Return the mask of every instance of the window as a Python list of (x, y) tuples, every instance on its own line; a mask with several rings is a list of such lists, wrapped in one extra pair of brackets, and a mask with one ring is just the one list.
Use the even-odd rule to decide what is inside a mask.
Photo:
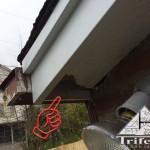
[[(11, 137), (11, 127), (6, 125), (0, 125), (0, 144), (8, 143), (12, 142)], [(0, 149), (1, 149), (1, 148), (0, 147)], [(5, 148), (4, 147), (4, 149), (5, 149)]]
[(24, 123), (20, 123), (18, 124), (14, 124), (13, 127), (13, 131), (14, 141), (18, 142), (21, 141), (25, 141), (25, 127)]
[(10, 117), (14, 117), (15, 109), (15, 107), (13, 106), (5, 106), (5, 116)]
[(4, 115), (4, 106), (1, 102), (0, 104), (0, 117), (3, 117)]
[(10, 106), (10, 115), (14, 115), (15, 107), (14, 106)]

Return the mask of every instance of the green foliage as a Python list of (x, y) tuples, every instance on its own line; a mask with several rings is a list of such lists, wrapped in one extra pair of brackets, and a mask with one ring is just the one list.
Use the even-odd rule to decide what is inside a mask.
[(26, 125), (28, 140), (28, 150), (44, 150), (44, 148), (45, 142), (44, 142), (33, 134), (32, 131), (33, 127), (34, 128), (37, 118), (37, 116), (40, 111), (40, 108), (43, 106), (38, 107), (40, 106), (30, 105), (32, 106), (26, 107), (25, 114), (26, 121)]
[[(81, 133), (83, 128), (87, 123), (88, 125), (88, 116), (86, 108), (84, 103), (74, 103), (70, 104), (61, 104), (58, 109), (62, 117), (62, 123), (60, 126), (60, 128), (56, 131), (50, 134), (49, 138), (46, 140), (39, 139), (38, 137), (37, 137), (31, 132), (35, 124), (37, 118), (37, 114), (39, 114), (40, 110), (41, 110), (48, 107), (48, 105), (42, 105), (38, 107), (36, 106), (30, 106), (30, 107), (26, 109), (25, 113), (27, 122), (26, 127), (28, 135), (29, 143), (29, 150), (44, 150), (49, 149), (53, 147), (56, 147), (62, 144), (66, 144), (74, 142), (79, 140), (80, 138), (81, 140)], [(42, 118), (43, 122), (45, 122), (45, 118)]]
[(85, 105), (82, 103), (78, 104), (62, 104), (59, 109), (62, 116), (62, 124), (60, 128), (61, 132), (63, 136), (63, 137), (67, 138), (68, 137), (72, 137), (77, 140), (81, 138), (81, 133), (83, 126), (88, 123), (88, 117)]

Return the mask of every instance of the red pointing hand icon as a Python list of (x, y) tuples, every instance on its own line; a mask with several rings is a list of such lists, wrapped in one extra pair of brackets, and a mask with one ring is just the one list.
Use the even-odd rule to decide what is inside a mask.
[(55, 131), (60, 126), (61, 122), (61, 116), (58, 111), (57, 108), (61, 100), (61, 97), (59, 96), (57, 96), (52, 102), (48, 108), (46, 108), (39, 113), (38, 116), (37, 120), (36, 125), (33, 129), (32, 132), (38, 137), (44, 140), (46, 140), (51, 132)]

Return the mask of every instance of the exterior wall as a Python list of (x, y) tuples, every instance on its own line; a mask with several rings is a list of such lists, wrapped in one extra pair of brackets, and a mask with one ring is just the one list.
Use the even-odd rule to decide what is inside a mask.
[[(3, 106), (4, 114), (4, 116), (0, 116), (0, 124), (1, 124), (19, 121), (24, 121), (23, 114), (24, 107), (22, 106), (7, 106), (8, 102), (7, 98), (4, 102), (3, 98), (3, 94), (1, 92), (0, 94), (0, 104), (4, 105)], [(10, 72), (11, 70), (7, 68), (2, 65), (0, 65), (0, 83), (2, 83), (2, 82), (7, 76)]]
[[(0, 65), (0, 85), (2, 82), (7, 76), (10, 72), (11, 70), (7, 68), (2, 65)], [(4, 109), (1, 111), (5, 111), (6, 110), (6, 106), (5, 101), (4, 103), (2, 96), (3, 98), (3, 94), (1, 92), (0, 94), (0, 99), (1, 109)], [(4, 122), (5, 121), (4, 118), (5, 118), (2, 114), (0, 117), (0, 124)], [(5, 112), (1, 112), (4, 113), (5, 116)], [(2, 105), (3, 105), (3, 106), (2, 107)], [(4, 120), (4, 121), (3, 122), (3, 120)]]
[(0, 124), (9, 123), (19, 121), (24, 121), (24, 118), (23, 113), (24, 109), (23, 106), (7, 106), (7, 102), (2, 103), (4, 104), (4, 116), (2, 117), (0, 117)]
[(143, 41), (122, 61), (98, 84), (95, 88), (97, 91), (95, 95), (94, 96), (94, 102), (97, 109), (97, 112), (100, 120), (107, 118), (111, 118), (115, 116), (115, 112), (117, 107), (121, 105), (133, 94), (135, 85), (141, 80), (145, 77), (150, 76), (150, 36)]

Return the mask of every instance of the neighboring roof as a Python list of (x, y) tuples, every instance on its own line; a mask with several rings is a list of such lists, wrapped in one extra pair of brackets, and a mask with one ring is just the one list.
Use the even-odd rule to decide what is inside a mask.
[(10, 69), (5, 66), (1, 64), (0, 65), (0, 84), (1, 84), (11, 71), (11, 69)]
[(10, 69), (4, 65), (0, 64), (0, 68), (2, 68), (7, 71), (10, 72), (12, 70)]
[(21, 51), (17, 58), (18, 62), (20, 62), (21, 65), (22, 63), (22, 61), (32, 46), (36, 39), (46, 23), (48, 19), (52, 13), (59, 0), (46, 0), (46, 1), (43, 6), (37, 18), (36, 19), (35, 23), (33, 24), (33, 28), (31, 32), (30, 36), (24, 47)]
[(11, 80), (15, 75), (15, 69), (13, 69), (6, 78), (1, 84), (0, 86), (0, 90), (4, 90), (9, 82), (10, 80), (11, 82)]

